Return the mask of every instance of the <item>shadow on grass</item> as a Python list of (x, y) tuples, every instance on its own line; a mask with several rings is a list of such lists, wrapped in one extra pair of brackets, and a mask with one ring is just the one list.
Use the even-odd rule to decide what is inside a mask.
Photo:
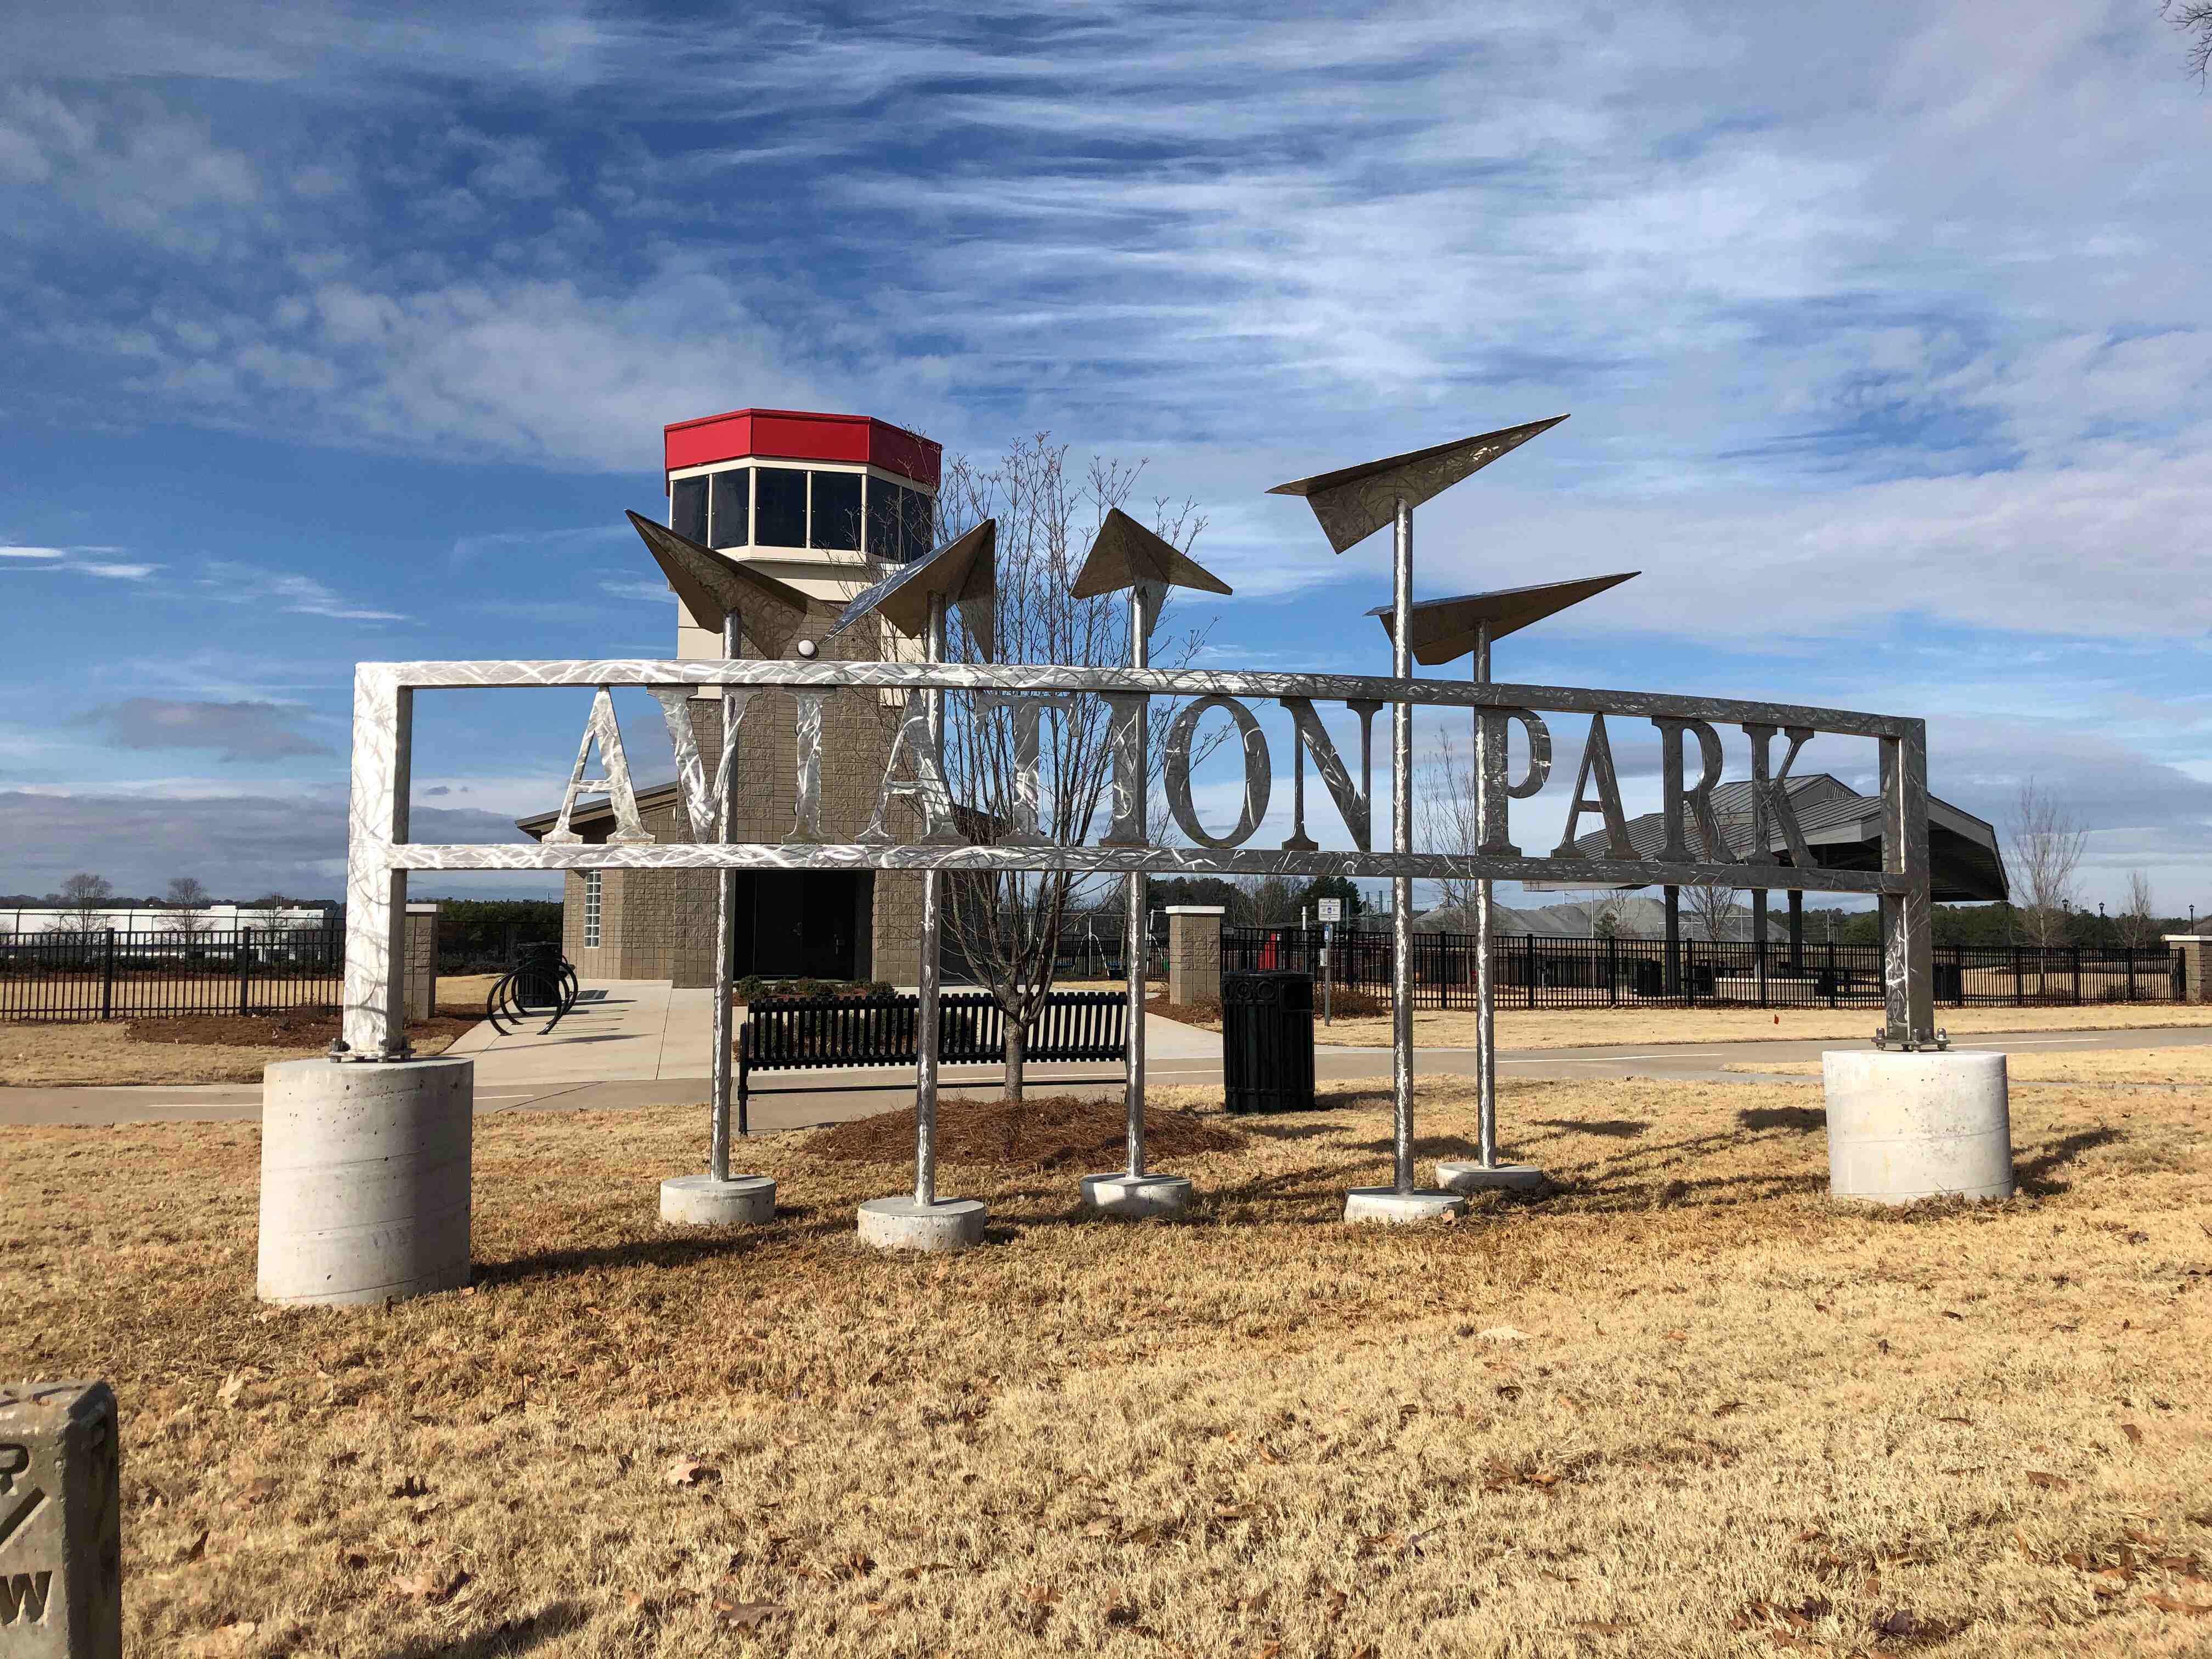
[(1825, 1108), (1781, 1107), (1744, 1109), (1737, 1114), (1739, 1124), (1748, 1131), (1786, 1130), (1801, 1133), (1808, 1133), (1825, 1129), (1827, 1121)]
[(503, 1620), (497, 1626), (474, 1635), (456, 1638), (448, 1636), (424, 1635), (389, 1650), (386, 1659), (486, 1659), (527, 1652), (580, 1627), (586, 1621), (581, 1609), (571, 1602), (561, 1601), (520, 1619)]
[(2051, 1179), (2056, 1171), (2069, 1164), (2082, 1153), (2124, 1139), (2124, 1133), (2109, 1127), (2080, 1132), (2058, 1140), (2035, 1157), (2014, 1165), (2015, 1185), (2040, 1196), (2051, 1196), (2070, 1190), (2071, 1182)]
[(1536, 1120), (1537, 1126), (1566, 1132), (1584, 1133), (1607, 1138), (1628, 1139), (1640, 1137), (1652, 1127), (1649, 1122), (1625, 1120), (1579, 1121), (1574, 1120)]

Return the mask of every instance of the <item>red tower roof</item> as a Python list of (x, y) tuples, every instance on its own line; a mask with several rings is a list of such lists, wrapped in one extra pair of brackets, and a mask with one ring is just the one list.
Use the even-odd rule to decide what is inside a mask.
[(745, 458), (866, 463), (936, 489), (940, 478), (942, 446), (901, 428), (869, 416), (788, 410), (748, 409), (671, 424), (665, 428), (665, 467), (669, 471)]

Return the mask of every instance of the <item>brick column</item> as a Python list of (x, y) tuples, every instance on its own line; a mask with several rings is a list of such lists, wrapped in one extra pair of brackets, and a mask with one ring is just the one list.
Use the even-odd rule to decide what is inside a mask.
[(1221, 933), (1224, 907), (1170, 906), (1165, 908), (1170, 927), (1168, 947), (1169, 1000), (1185, 1006), (1218, 1005), (1221, 999)]
[(406, 1017), (410, 1021), (427, 1020), (435, 1013), (435, 989), (437, 975), (439, 903), (433, 902), (410, 902), (406, 908), (406, 939), (404, 971)]
[(2191, 1002), (2212, 1002), (2212, 935), (2195, 933), (2164, 936), (2164, 943), (2180, 952), (2185, 969), (2185, 1000)]

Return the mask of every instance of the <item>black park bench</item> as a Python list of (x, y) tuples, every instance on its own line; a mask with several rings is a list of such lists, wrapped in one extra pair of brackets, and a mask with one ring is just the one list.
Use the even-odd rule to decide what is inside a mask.
[[(754, 1095), (848, 1091), (911, 1091), (913, 1082), (836, 1084), (817, 1089), (803, 1084), (763, 1089), (750, 1083), (753, 1073), (916, 1065), (919, 996), (891, 994), (858, 998), (775, 998), (750, 1004), (737, 1039), (734, 1079), (738, 1133), (748, 1133), (748, 1101)], [(1127, 1066), (1127, 998), (1121, 992), (1048, 992), (1045, 1008), (1028, 1029), (1025, 1060), (1046, 1063), (1117, 1062)], [(971, 992), (941, 994), (938, 1055), (940, 1065), (981, 1065), (1004, 1062), (1004, 1013), (987, 994)], [(1125, 1072), (1105, 1076), (1036, 1079), (1041, 1085), (1120, 1080)]]

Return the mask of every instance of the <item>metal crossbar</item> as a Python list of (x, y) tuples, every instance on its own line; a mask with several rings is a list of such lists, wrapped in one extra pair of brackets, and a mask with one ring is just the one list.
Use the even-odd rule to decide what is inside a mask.
[[(754, 1072), (914, 1066), (919, 1058), (919, 996), (892, 995), (857, 998), (781, 999), (752, 1006), (738, 1035), (736, 1088), (738, 1133), (749, 1133), (748, 1100), (755, 1095), (827, 1092), (908, 1091), (915, 1084), (841, 1084), (824, 1088), (803, 1085), (767, 1088), (751, 1086)], [(1117, 992), (1054, 992), (1029, 1030), (1024, 1058), (1043, 1063), (1127, 1060), (1127, 1000)], [(968, 993), (943, 995), (937, 1049), (939, 1064), (974, 1065), (1002, 1062), (1006, 1049), (1003, 1012), (987, 994)], [(1045, 1085), (1121, 1080), (1118, 1072), (1108, 1077), (1059, 1077), (1031, 1079)]]

